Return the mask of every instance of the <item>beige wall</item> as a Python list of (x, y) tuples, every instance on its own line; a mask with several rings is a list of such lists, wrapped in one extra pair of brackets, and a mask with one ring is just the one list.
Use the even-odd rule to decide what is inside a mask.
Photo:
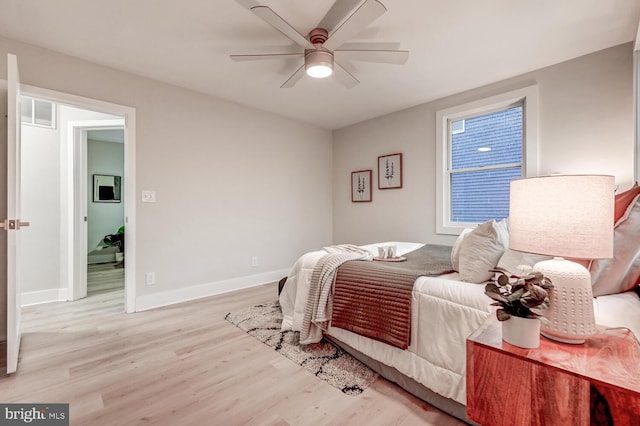
[[(331, 243), (331, 192), (332, 132), (303, 123), (123, 72), (29, 45), (0, 38), (0, 79), (6, 79), (6, 55), (11, 52), (18, 56), (22, 83), (136, 108), (137, 260), (137, 291), (140, 296), (287, 269), (301, 253)], [(157, 191), (156, 204), (141, 204), (139, 192), (144, 189)], [(155, 272), (157, 284), (151, 288), (144, 285), (144, 272)], [(258, 267), (251, 267), (252, 256), (258, 256)], [(4, 143), (6, 131), (2, 131), (0, 142)], [(1, 189), (0, 200), (6, 197)]]
[[(633, 184), (633, 109), (632, 44), (628, 43), (497, 83), (351, 126), (334, 132), (334, 180), (333, 243), (363, 243), (394, 240), (452, 244), (455, 237), (435, 234), (435, 151), (436, 147), (435, 116), (437, 111), (533, 84), (538, 84), (539, 104), (539, 174), (562, 173), (602, 173), (615, 175), (619, 189), (625, 189)], [(400, 190), (374, 190), (372, 203), (351, 203), (350, 198), (350, 171), (373, 168), (375, 183), (377, 178), (377, 156), (402, 151), (404, 163), (404, 187)]]

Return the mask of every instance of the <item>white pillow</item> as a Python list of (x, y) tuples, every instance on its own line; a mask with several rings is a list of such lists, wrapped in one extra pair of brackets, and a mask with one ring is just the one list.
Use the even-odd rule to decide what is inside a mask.
[(504, 245), (504, 234), (502, 242), (498, 235), (503, 233), (495, 220), (491, 220), (479, 225), (462, 240), (459, 251), (459, 268), (460, 280), (475, 283), (482, 283), (490, 279), (493, 274), (489, 270), (495, 268), (500, 258), (506, 249)]
[(613, 259), (594, 259), (590, 266), (592, 287), (594, 297), (625, 292), (640, 285), (640, 246), (638, 235), (640, 228), (640, 194), (632, 202), (614, 230), (614, 248)]
[(523, 275), (523, 272), (520, 266), (528, 266), (532, 268), (535, 264), (541, 261), (552, 259), (552, 256), (547, 256), (517, 251), (509, 249), (508, 248), (501, 257), (497, 265), (497, 266), (505, 269), (515, 275)]
[(509, 246), (509, 235), (508, 220), (509, 219), (505, 218), (495, 223), (495, 227), (497, 232), (498, 240), (505, 249), (506, 250)]
[(472, 228), (467, 228), (462, 230), (455, 242), (452, 248), (451, 255), (451, 261), (453, 270), (458, 271), (459, 269), (459, 252), (460, 246), (465, 236), (473, 230)]

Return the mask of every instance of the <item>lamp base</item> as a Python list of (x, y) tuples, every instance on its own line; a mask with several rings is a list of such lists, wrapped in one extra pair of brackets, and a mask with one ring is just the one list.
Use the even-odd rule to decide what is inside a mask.
[(565, 343), (574, 344), (581, 344), (596, 333), (590, 273), (584, 266), (561, 258), (555, 258), (537, 263), (533, 268), (550, 279), (554, 287), (549, 291), (550, 307), (542, 313), (547, 320), (542, 322), (541, 333), (545, 337)]
[(564, 338), (557, 336), (549, 335), (543, 331), (540, 332), (541, 335), (550, 339), (558, 341), (563, 343), (574, 344), (581, 344), (585, 343), (586, 339), (574, 339)]

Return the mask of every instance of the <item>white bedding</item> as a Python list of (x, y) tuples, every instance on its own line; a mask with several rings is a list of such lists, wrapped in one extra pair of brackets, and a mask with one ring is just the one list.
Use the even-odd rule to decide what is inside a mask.
[(640, 338), (640, 298), (636, 292), (629, 291), (624, 293), (601, 296), (594, 299), (594, 309), (596, 324), (608, 327), (622, 327), (630, 329), (639, 340)]
[[(329, 327), (328, 333), (368, 356), (394, 368), (440, 395), (466, 405), (465, 379), (466, 367), (466, 338), (481, 325), (492, 312), (491, 301), (484, 293), (484, 285), (457, 281), (458, 273), (435, 277), (419, 277), (413, 285), (411, 343), (408, 349), (404, 350), (364, 337), (343, 329)], [(281, 329), (300, 331), (312, 272), (315, 262), (327, 252), (321, 250), (305, 254), (295, 263), (280, 296), (280, 301), (284, 318)], [(640, 337), (640, 300), (635, 292), (599, 297), (594, 302), (597, 324), (614, 327), (627, 327)], [(423, 246), (418, 243), (386, 242), (361, 246), (376, 256), (378, 246), (395, 245), (399, 256)]]

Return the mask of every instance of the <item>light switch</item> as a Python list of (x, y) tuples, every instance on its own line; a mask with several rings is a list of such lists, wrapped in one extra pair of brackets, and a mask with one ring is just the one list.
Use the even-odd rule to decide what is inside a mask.
[(156, 193), (155, 191), (147, 190), (143, 190), (142, 193), (142, 202), (145, 203), (152, 203), (156, 202)]

